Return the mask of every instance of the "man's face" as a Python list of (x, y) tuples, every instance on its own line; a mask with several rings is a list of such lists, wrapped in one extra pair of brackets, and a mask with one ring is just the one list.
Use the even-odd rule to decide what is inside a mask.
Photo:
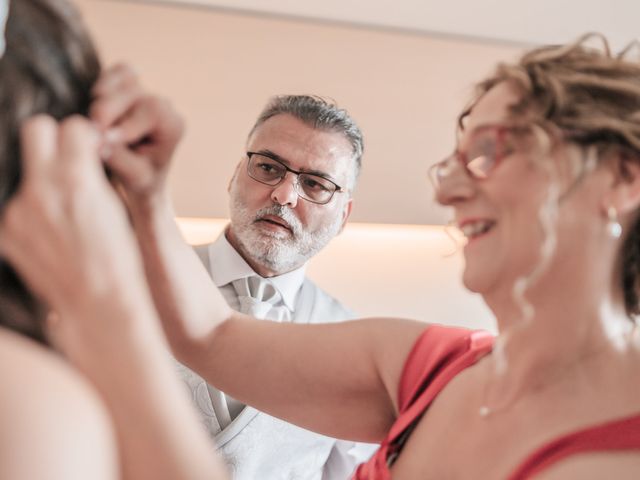
[[(323, 248), (343, 227), (351, 210), (350, 192), (336, 192), (329, 203), (321, 205), (299, 198), (295, 188), (296, 176), (290, 172), (277, 186), (265, 185), (251, 178), (247, 172), (247, 160), (246, 156), (238, 166), (229, 186), (231, 225), (228, 234), (229, 241), (258, 273), (264, 276), (278, 275), (296, 269)], [(346, 190), (353, 184), (354, 166), (351, 146), (343, 134), (314, 129), (291, 115), (281, 114), (270, 118), (257, 128), (248, 140), (247, 151), (274, 155), (293, 170), (323, 175)]]

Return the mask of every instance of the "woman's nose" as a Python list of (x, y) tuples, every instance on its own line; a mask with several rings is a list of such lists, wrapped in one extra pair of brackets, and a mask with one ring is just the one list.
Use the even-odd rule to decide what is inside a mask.
[(459, 201), (466, 199), (474, 193), (474, 183), (459, 160), (454, 155), (447, 159), (433, 166), (430, 172), (430, 176), (435, 192), (435, 200), (442, 205), (449, 206)]

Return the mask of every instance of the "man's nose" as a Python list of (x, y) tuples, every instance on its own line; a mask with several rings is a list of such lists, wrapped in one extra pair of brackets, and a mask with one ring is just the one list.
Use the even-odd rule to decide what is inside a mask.
[(296, 207), (298, 202), (297, 183), (298, 179), (296, 175), (287, 171), (287, 173), (281, 182), (272, 189), (271, 198), (274, 203), (292, 208)]

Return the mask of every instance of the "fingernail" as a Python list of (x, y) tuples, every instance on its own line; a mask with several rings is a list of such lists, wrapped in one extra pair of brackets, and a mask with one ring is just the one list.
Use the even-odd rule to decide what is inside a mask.
[(120, 142), (122, 139), (122, 133), (120, 129), (115, 128), (111, 128), (104, 133), (104, 139), (107, 143), (111, 143), (111, 144)]
[(113, 154), (113, 150), (111, 146), (107, 143), (103, 143), (100, 148), (99, 151), (99, 155), (101, 160), (105, 162), (109, 160)]

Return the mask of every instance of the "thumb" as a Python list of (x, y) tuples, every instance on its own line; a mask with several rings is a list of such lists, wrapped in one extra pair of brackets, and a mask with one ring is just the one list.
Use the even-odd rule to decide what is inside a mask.
[(155, 170), (153, 165), (145, 158), (134, 153), (128, 148), (124, 146), (114, 146), (109, 158), (105, 161), (105, 165), (109, 168), (111, 172), (121, 183), (124, 188), (135, 193), (145, 191), (153, 185), (155, 178)]

